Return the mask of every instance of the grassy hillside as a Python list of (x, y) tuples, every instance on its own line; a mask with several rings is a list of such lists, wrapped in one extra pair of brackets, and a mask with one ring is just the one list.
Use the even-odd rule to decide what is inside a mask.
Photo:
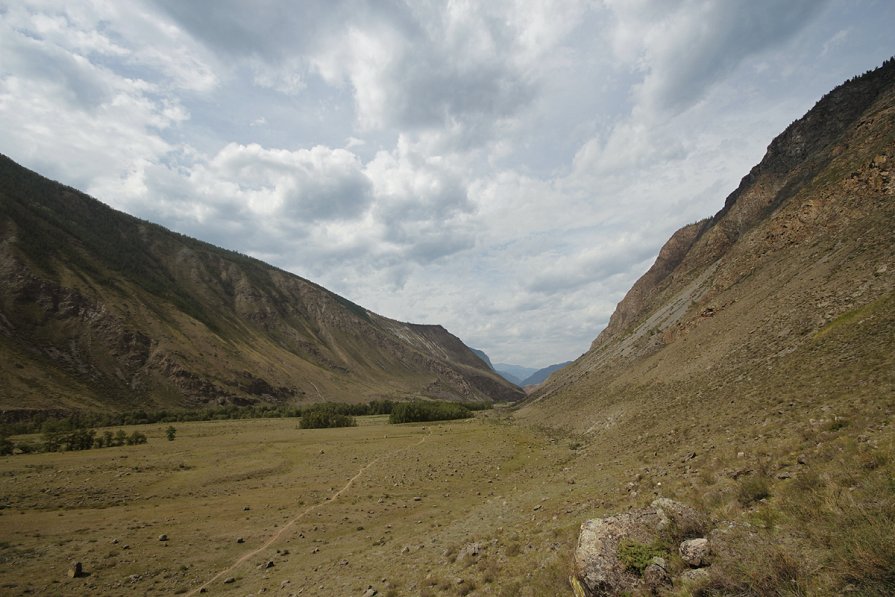
[(600, 453), (620, 480), (625, 479), (635, 505), (661, 494), (681, 497), (704, 508), (717, 519), (747, 523), (736, 552), (719, 560), (705, 594), (882, 594), (895, 590), (895, 545), (886, 531), (895, 519), (892, 454), (895, 438), (895, 63), (891, 59), (883, 67), (838, 87), (770, 144), (768, 152), (714, 217), (682, 229), (669, 240), (652, 267), (630, 291), (588, 353), (550, 378), (519, 411), (518, 419), (572, 433), (586, 449)]
[(0, 357), (0, 372), (6, 380), (0, 389), (0, 409), (131, 409), (139, 407), (298, 402), (303, 401), (364, 401), (374, 398), (432, 397), (459, 400), (518, 399), (522, 394), (491, 371), (458, 339), (439, 326), (420, 326), (388, 320), (310, 282), (240, 254), (223, 250), (118, 212), (77, 191), (47, 180), (2, 156), (0, 160)]

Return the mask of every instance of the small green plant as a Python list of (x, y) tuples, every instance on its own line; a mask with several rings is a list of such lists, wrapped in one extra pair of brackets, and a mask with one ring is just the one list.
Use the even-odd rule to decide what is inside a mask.
[(627, 541), (620, 544), (618, 548), (618, 553), (619, 561), (624, 565), (626, 569), (639, 575), (641, 575), (652, 559), (656, 557), (665, 558), (669, 558), (669, 553), (660, 545), (654, 543), (649, 545), (631, 541)]
[(175, 439), (176, 433), (176, 428), (172, 426), (169, 426), (165, 431), (166, 436), (168, 441), (172, 441)]

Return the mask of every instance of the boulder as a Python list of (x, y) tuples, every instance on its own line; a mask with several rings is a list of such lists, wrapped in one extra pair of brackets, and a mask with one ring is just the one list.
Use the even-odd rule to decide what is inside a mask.
[(476, 542), (474, 543), (470, 543), (461, 548), (457, 556), (457, 560), (462, 562), (471, 560), (477, 557), (481, 553), (482, 549), (481, 545)]
[(71, 562), (71, 564), (66, 574), (71, 578), (79, 578), (84, 576), (83, 568), (82, 563), (78, 561)]
[(688, 585), (701, 584), (707, 582), (711, 576), (708, 568), (696, 568), (694, 569), (689, 569), (682, 572), (679, 577), (680, 581)]
[(671, 586), (672, 582), (669, 574), (665, 568), (655, 563), (650, 563), (644, 570), (642, 576), (644, 585), (653, 593), (657, 593), (662, 589)]
[(666, 585), (671, 581), (661, 560), (651, 562), (642, 576), (624, 566), (618, 555), (620, 545), (626, 542), (633, 542), (647, 545), (651, 544), (667, 529), (673, 525), (677, 528), (693, 528), (698, 525), (705, 525), (705, 517), (686, 505), (663, 497), (654, 501), (649, 508), (634, 510), (613, 516), (585, 521), (581, 526), (573, 563), (573, 588), (577, 594), (587, 597), (616, 595), (643, 589), (658, 590), (647, 585), (645, 577), (648, 568), (650, 581), (657, 587)]
[(688, 565), (695, 568), (703, 566), (708, 564), (709, 548), (709, 544), (707, 538), (697, 538), (683, 541), (680, 545), (679, 550), (680, 555), (683, 561)]

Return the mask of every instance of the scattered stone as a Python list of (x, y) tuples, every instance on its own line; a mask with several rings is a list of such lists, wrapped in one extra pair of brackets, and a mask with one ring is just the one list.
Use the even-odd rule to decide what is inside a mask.
[(201, 587), (199, 591), (199, 593), (207, 593), (207, 588), (205, 587)]
[(413, 501), (418, 502), (422, 500), (422, 497), (420, 496), (415, 496), (413, 499)]
[(350, 562), (346, 559), (343, 559), (338, 563), (342, 566), (347, 566), (349, 563)]
[(234, 583), (236, 579), (233, 577), (228, 577), (222, 582), (225, 584), (230, 584)]
[(271, 568), (275, 565), (273, 561), (270, 560), (264, 563), (263, 563), (258, 566), (259, 569), (269, 569)]
[(679, 550), (681, 557), (685, 563), (692, 567), (699, 567), (708, 564), (709, 546), (707, 538), (697, 538), (683, 541), (680, 545)]
[(372, 586), (368, 586), (368, 587), (364, 593), (363, 593), (362, 597), (376, 597), (378, 594), (377, 590), (375, 590)]
[(168, 541), (168, 536), (165, 534), (161, 534), (158, 538), (158, 540), (164, 542)]
[(797, 459), (797, 463), (801, 465), (806, 465), (808, 461), (807, 462), (807, 458), (804, 454), (800, 454)]
[(319, 552), (319, 548), (316, 547), (312, 549), (311, 553), (314, 554), (318, 553)]
[(250, 506), (246, 505), (245, 507), (244, 505), (243, 511), (249, 511), (251, 510)]
[(708, 581), (710, 577), (710, 573), (708, 568), (696, 568), (694, 569), (688, 569), (681, 573), (679, 577), (682, 582), (690, 584), (700, 584)]
[(409, 553), (411, 550), (409, 546), (406, 545), (402, 548), (401, 553), (404, 554)]
[(651, 562), (643, 571), (642, 577), (645, 585), (654, 593), (658, 592), (662, 588), (671, 585), (671, 577), (665, 568)]
[(78, 561), (71, 562), (71, 564), (66, 574), (71, 578), (79, 578), (84, 576), (83, 568), (82, 563)]
[(792, 478), (793, 474), (791, 472), (787, 471), (782, 471), (776, 475), (777, 479), (784, 480)]
[(243, 544), (245, 541), (243, 537), (238, 537), (236, 540), (237, 543), (239, 544)]
[(120, 541), (116, 538), (115, 538), (110, 542), (113, 544), (118, 544), (119, 542)]
[(533, 508), (533, 511), (539, 511), (541, 508), (541, 504), (537, 505)]

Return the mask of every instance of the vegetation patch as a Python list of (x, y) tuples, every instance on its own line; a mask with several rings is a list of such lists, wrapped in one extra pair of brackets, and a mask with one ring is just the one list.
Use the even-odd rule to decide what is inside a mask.
[(452, 402), (426, 401), (412, 401), (395, 404), (389, 418), (389, 422), (395, 424), (415, 422), (424, 422), (444, 420), (465, 419), (473, 416), (473, 412), (464, 405)]
[(649, 544), (644, 544), (632, 541), (627, 541), (620, 544), (618, 548), (618, 553), (619, 561), (624, 565), (626, 570), (642, 575), (643, 571), (650, 563), (652, 559), (657, 557), (665, 559), (670, 557), (669, 552), (661, 545), (657, 543)]
[(356, 426), (356, 421), (354, 417), (349, 415), (338, 412), (328, 404), (323, 404), (305, 410), (302, 414), (300, 425), (302, 429), (349, 427)]

